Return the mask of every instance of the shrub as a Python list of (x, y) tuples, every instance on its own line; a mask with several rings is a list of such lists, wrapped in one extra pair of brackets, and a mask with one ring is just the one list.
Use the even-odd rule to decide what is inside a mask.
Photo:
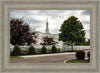
[(52, 47), (52, 53), (56, 53), (57, 51), (57, 49), (54, 44)]
[(35, 48), (31, 45), (29, 48), (28, 53), (29, 54), (36, 54)]
[(47, 53), (47, 50), (45, 46), (43, 46), (42, 49), (41, 53)]
[(90, 59), (90, 50), (87, 54), (88, 58), (89, 61)]
[(16, 56), (21, 54), (21, 50), (19, 46), (17, 45), (15, 45), (12, 52), (13, 53), (11, 54)]
[(79, 60), (84, 60), (85, 56), (85, 52), (82, 50), (78, 51), (76, 53), (76, 58)]

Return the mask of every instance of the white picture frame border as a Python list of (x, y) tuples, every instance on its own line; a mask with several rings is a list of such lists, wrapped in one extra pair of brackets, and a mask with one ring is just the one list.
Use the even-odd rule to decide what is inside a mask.
[[(37, 73), (35, 72), (42, 73), (70, 73), (68, 72), (73, 73), (82, 72), (87, 73), (91, 72), (98, 73), (100, 72), (100, 62), (99, 64), (100, 58), (99, 59), (100, 53), (99, 55), (100, 51), (100, 38), (99, 40), (100, 32), (99, 34), (100, 28), (99, 30), (100, 24), (100, 14), (99, 16), (100, 8), (100, 1), (98, 0), (66, 0), (27, 0), (2, 0), (0, 2), (0, 31), (0, 50), (0, 71), (1, 73), (10, 72), (16, 72), (21, 73), (19, 72), (30, 73)], [(91, 45), (90, 43), (91, 49), (91, 54), (90, 63), (68, 63), (64, 64), (60, 63), (10, 63), (10, 39), (10, 21), (9, 23), (10, 19), (9, 18), (10, 10), (15, 10), (13, 9), (18, 10), (90, 10), (90, 31)]]

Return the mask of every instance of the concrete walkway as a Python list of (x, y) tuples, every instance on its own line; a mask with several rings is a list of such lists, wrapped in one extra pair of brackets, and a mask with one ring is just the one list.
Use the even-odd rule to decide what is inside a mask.
[(46, 54), (42, 54), (36, 55), (32, 55), (20, 56), (20, 57), (25, 58), (29, 58), (38, 57), (42, 57), (51, 56), (64, 55), (68, 55), (66, 54), (72, 55), (70, 54), (75, 54), (75, 52), (69, 52), (65, 53), (58, 53)]
[(12, 58), (10, 62), (13, 63), (64, 63), (65, 59), (66, 60), (76, 59), (75, 54), (75, 52), (69, 52), (65, 53), (60, 53), (52, 54), (48, 54), (34, 55), (21, 56), (19, 56), (23, 58), (17, 58), (13, 59)]

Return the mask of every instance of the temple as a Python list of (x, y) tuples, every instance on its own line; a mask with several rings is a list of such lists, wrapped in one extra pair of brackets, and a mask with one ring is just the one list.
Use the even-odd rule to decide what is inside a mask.
[[(51, 37), (52, 37), (55, 42), (58, 42), (54, 45), (58, 48), (63, 48), (63, 42), (58, 40), (59, 36), (58, 34), (51, 34), (49, 31), (49, 26), (48, 17), (46, 21), (46, 26), (45, 33), (39, 32), (41, 31), (36, 31), (37, 37), (36, 39), (37, 43), (33, 45), (37, 48), (41, 48), (42, 46), (43, 45), (39, 44), (43, 42), (43, 37), (48, 37), (46, 36)], [(49, 47), (51, 47), (50, 44)]]
[(49, 33), (48, 23), (48, 19), (47, 17), (46, 26), (45, 33)]

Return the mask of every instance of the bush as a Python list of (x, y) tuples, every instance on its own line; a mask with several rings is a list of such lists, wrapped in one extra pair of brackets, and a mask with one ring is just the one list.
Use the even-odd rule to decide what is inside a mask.
[(12, 55), (16, 56), (21, 54), (21, 50), (19, 46), (17, 45), (15, 45), (12, 52)]
[(52, 53), (56, 53), (57, 51), (57, 49), (54, 44), (52, 47)]
[(84, 60), (85, 56), (85, 52), (82, 50), (78, 51), (76, 53), (76, 58), (79, 60)]
[(29, 54), (36, 54), (35, 48), (31, 45), (29, 48), (28, 53)]
[(90, 52), (87, 53), (88, 59), (89, 61), (90, 59)]
[(45, 46), (43, 46), (42, 49), (41, 53), (47, 53), (47, 50)]

